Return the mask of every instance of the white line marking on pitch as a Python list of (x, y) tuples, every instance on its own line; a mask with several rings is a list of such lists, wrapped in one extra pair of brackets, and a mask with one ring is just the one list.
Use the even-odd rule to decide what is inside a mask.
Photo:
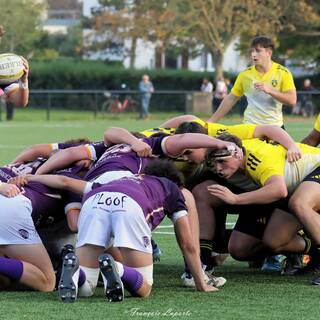
[[(155, 229), (164, 229), (173, 228), (173, 225), (165, 225), (161, 226), (159, 226)], [(228, 226), (232, 226), (232, 227), (236, 224), (234, 223), (229, 223), (229, 222), (225, 224)]]

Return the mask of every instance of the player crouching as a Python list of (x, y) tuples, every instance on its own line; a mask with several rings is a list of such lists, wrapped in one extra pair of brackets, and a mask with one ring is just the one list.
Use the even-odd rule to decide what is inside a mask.
[[(78, 224), (78, 238), (76, 254), (70, 253), (65, 256), (59, 288), (60, 299), (64, 302), (74, 302), (78, 296), (92, 296), (96, 287), (99, 273), (101, 271), (104, 282), (105, 295), (108, 301), (122, 301), (124, 297), (123, 287), (127, 289), (133, 296), (146, 297), (150, 295), (153, 282), (153, 265), (152, 256), (151, 233), (167, 215), (173, 222), (177, 240), (195, 281), (196, 291), (217, 291), (218, 289), (205, 283), (201, 266), (199, 251), (191, 232), (185, 199), (181, 190), (183, 181), (181, 174), (170, 161), (155, 160), (146, 171), (147, 175), (138, 175), (127, 177), (103, 185), (52, 175), (34, 176), (26, 177), (30, 181), (38, 181), (52, 187), (70, 190), (84, 195), (83, 203)], [(103, 253), (113, 239), (113, 247), (118, 250), (117, 261), (110, 255)], [(154, 167), (160, 172), (163, 167), (162, 175), (167, 178), (152, 176)]]

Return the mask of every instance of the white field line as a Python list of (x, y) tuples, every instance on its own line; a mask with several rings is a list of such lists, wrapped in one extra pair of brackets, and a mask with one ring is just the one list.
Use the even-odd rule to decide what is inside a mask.
[[(162, 231), (154, 231), (153, 234), (161, 234), (168, 235), (172, 235), (176, 234), (174, 232)], [(173, 225), (166, 225), (162, 226), (158, 226), (157, 229), (169, 229), (173, 228)], [(226, 225), (229, 226), (234, 227), (235, 223), (231, 223), (227, 222)]]

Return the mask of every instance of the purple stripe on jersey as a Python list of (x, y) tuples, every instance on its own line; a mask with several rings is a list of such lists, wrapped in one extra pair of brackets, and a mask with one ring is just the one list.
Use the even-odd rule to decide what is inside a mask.
[[(98, 177), (102, 174), (106, 172), (113, 171), (129, 171), (135, 174), (142, 173), (144, 169), (149, 163), (153, 158), (148, 158), (144, 157), (142, 158), (138, 157), (136, 153), (132, 151), (130, 146), (126, 144), (119, 144), (108, 148), (92, 167), (85, 176), (85, 180), (91, 181)], [(152, 149), (153, 155), (164, 156), (161, 145), (164, 136), (161, 137), (156, 137), (144, 138), (143, 141), (150, 145)]]
[(0, 274), (1, 274), (11, 279), (15, 280), (19, 280), (21, 277), (23, 273), (23, 263), (19, 260), (9, 258), (1, 257), (0, 258)]

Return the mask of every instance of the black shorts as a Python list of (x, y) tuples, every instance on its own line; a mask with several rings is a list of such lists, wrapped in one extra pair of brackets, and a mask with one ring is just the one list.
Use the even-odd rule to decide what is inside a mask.
[(308, 181), (320, 183), (320, 167), (318, 167), (315, 169), (305, 177), (302, 181), (303, 182)]
[(271, 216), (275, 209), (279, 208), (283, 210), (288, 211), (287, 206), (287, 200), (281, 200), (270, 204), (258, 205), (232, 206), (228, 209), (228, 213), (238, 213), (239, 215), (238, 219), (234, 228), (237, 231), (254, 237), (258, 239), (262, 239), (265, 229)]

